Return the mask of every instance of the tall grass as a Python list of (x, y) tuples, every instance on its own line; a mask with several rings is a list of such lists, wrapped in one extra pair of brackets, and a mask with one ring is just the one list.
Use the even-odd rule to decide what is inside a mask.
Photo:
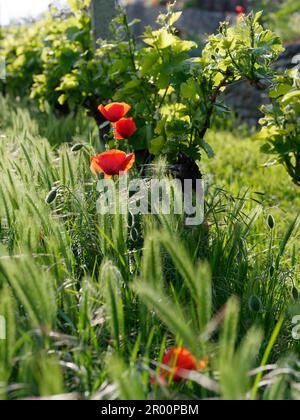
[[(299, 342), (292, 339), (291, 317), (300, 309), (290, 293), (293, 283), (296, 287), (299, 264), (297, 258), (298, 219), (271, 227), (266, 221), (268, 210), (247, 192), (230, 193), (212, 186), (207, 188), (206, 224), (188, 229), (177, 216), (142, 217), (132, 226), (128, 216), (99, 216), (96, 211), (96, 183), (89, 171), (90, 156), (94, 153), (94, 136), (87, 136), (81, 151), (73, 152), (72, 145), (59, 141), (67, 138), (69, 120), (55, 120), (60, 132), (59, 138), (53, 142), (53, 132), (45, 126), (43, 136), (25, 108), (13, 106), (1, 99), (0, 184), (0, 315), (6, 316), (8, 340), (0, 341), (0, 394), (3, 399), (62, 396), (71, 399), (148, 399), (216, 398), (231, 399), (262, 399), (299, 398)], [(178, 385), (157, 383), (150, 386), (150, 377), (158, 377), (163, 356), (167, 348), (184, 344), (199, 360), (207, 355), (209, 362), (206, 371), (191, 373), (190, 380)], [(49, 204), (44, 201), (50, 191), (55, 191), (56, 200)], [(85, 133), (75, 120), (73, 132)], [(50, 126), (54, 121), (52, 116), (48, 121)], [(133, 227), (139, 234), (133, 236)]]

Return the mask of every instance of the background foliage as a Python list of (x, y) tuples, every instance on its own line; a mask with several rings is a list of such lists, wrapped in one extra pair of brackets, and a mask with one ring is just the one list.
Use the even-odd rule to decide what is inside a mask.
[[(271, 65), (277, 58), (282, 49), (279, 38), (269, 30), (265, 30), (259, 23), (261, 13), (238, 19), (237, 25), (222, 24), (218, 33), (209, 38), (202, 55), (198, 58), (192, 58), (190, 53), (198, 46), (193, 42), (180, 38), (174, 25), (181, 16), (181, 12), (174, 12), (170, 6), (166, 14), (158, 17), (159, 30), (147, 28), (143, 38), (143, 44), (137, 42), (130, 27), (135, 23), (129, 23), (123, 11), (114, 21), (112, 28), (114, 39), (100, 42), (98, 51), (94, 57), (91, 35), (91, 21), (88, 8), (78, 1), (73, 7), (73, 11), (67, 18), (57, 15), (57, 11), (52, 10), (43, 24), (45, 33), (39, 34), (39, 23), (34, 33), (36, 38), (34, 42), (41, 47), (32, 49), (41, 57), (41, 73), (32, 73), (27, 82), (34, 80), (30, 97), (39, 99), (40, 108), (43, 112), (47, 103), (53, 108), (62, 112), (77, 111), (81, 105), (101, 124), (101, 117), (97, 110), (97, 105), (111, 100), (120, 101), (125, 100), (132, 105), (138, 130), (131, 144), (134, 150), (147, 150), (146, 154), (141, 155), (143, 163), (150, 153), (155, 156), (166, 155), (169, 162), (175, 163), (179, 153), (184, 153), (194, 160), (199, 162), (204, 151), (211, 158), (214, 152), (205, 139), (207, 129), (211, 127), (213, 116), (215, 112), (224, 117), (227, 111), (219, 100), (219, 96), (229, 86), (241, 78), (245, 78), (255, 84), (262, 85), (270, 82), (272, 75)], [(9, 90), (14, 72), (18, 74), (17, 83), (22, 83), (22, 76), (15, 67), (14, 55), (11, 59), (12, 76), (8, 76), (7, 86)], [(24, 55), (22, 51), (18, 54), (24, 61), (34, 58)], [(14, 33), (13, 42), (19, 45), (19, 40)], [(10, 43), (6, 48), (11, 52), (12, 47)], [(18, 90), (14, 83), (12, 93)], [(33, 42), (28, 39), (28, 48)]]
[[(7, 321), (8, 340), (0, 341), (0, 395), (2, 399), (62, 396), (69, 399), (264, 399), (299, 399), (299, 341), (292, 338), (293, 316), (299, 314), (299, 210), (298, 171), (290, 172), (295, 184), (284, 173), (298, 162), (299, 108), (299, 78), (297, 69), (284, 75), (276, 75), (271, 65), (282, 50), (279, 38), (259, 23), (260, 14), (245, 16), (234, 25), (222, 24), (218, 33), (210, 36), (202, 54), (192, 59), (190, 53), (196, 44), (179, 37), (173, 26), (179, 15), (169, 12), (159, 18), (160, 27), (154, 31), (148, 28), (140, 45), (131, 34), (131, 25), (123, 14), (114, 21), (113, 40), (100, 42), (97, 54), (93, 55), (87, 2), (72, 1), (72, 14), (63, 18), (54, 11), (34, 26), (8, 30), (0, 45), (8, 60), (7, 96), (0, 98), (0, 311)], [(165, 159), (174, 160), (178, 151), (184, 151), (197, 161), (205, 150), (201, 164), (206, 188), (205, 224), (191, 228), (186, 227), (182, 215), (141, 216), (121, 215), (100, 216), (96, 211), (97, 181), (89, 171), (90, 159), (99, 150), (98, 127), (86, 118), (89, 113), (100, 123), (96, 110), (98, 103), (124, 99), (132, 104), (139, 131), (130, 146), (137, 152), (146, 147), (157, 159), (150, 169), (164, 177)], [(259, 87), (268, 89), (272, 104), (265, 108), (259, 140), (254, 141), (246, 126), (232, 132), (212, 129), (214, 116), (230, 117), (219, 96), (226, 87), (243, 77)], [(189, 379), (178, 384), (152, 383), (151, 378), (158, 376), (165, 351), (174, 345), (187, 347), (198, 359), (209, 358), (206, 369), (192, 374)], [(276, 156), (283, 166), (265, 164), (260, 149), (262, 138), (267, 145), (262, 150)], [(141, 176), (136, 166), (131, 177)]]

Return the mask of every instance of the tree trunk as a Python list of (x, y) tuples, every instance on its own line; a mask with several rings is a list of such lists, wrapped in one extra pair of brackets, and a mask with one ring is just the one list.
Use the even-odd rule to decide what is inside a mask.
[(107, 39), (111, 36), (110, 29), (111, 20), (115, 17), (117, 13), (116, 10), (116, 6), (118, 2), (117, 0), (91, 0), (92, 16), (92, 25), (93, 35), (95, 47), (97, 47), (97, 40), (101, 39)]
[[(92, 26), (94, 45), (95, 51), (97, 48), (97, 41), (100, 39), (109, 39), (111, 35), (110, 29), (110, 25), (113, 18), (117, 16), (117, 11), (116, 7), (118, 3), (118, 0), (91, 0), (92, 22)], [(97, 109), (96, 104), (91, 104), (88, 107), (97, 124), (99, 128), (99, 132), (100, 142), (101, 148), (104, 149), (105, 145), (105, 135), (107, 131), (107, 127), (101, 129), (101, 125), (105, 120)]]

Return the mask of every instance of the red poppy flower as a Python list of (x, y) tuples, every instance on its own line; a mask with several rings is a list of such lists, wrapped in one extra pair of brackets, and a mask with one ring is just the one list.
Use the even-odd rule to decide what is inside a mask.
[(128, 139), (132, 137), (136, 130), (136, 125), (133, 119), (134, 118), (123, 118), (114, 124), (115, 132), (115, 136), (117, 140)]
[(235, 10), (239, 17), (243, 16), (245, 12), (245, 8), (243, 6), (239, 5), (237, 6), (236, 6)]
[(99, 155), (92, 158), (91, 166), (91, 170), (95, 176), (99, 173), (104, 173), (106, 178), (110, 178), (115, 175), (119, 175), (121, 173), (127, 173), (132, 167), (135, 161), (135, 156), (133, 153), (128, 155), (125, 152), (117, 150), (109, 150), (109, 151), (102, 153)]
[(107, 120), (113, 123), (117, 122), (118, 121), (122, 118), (131, 110), (131, 106), (125, 103), (121, 103), (115, 102), (117, 103), (112, 103), (106, 106), (100, 105), (98, 109)]
[(171, 369), (162, 371), (162, 376), (169, 379), (170, 378), (175, 382), (179, 382), (183, 379), (183, 375), (184, 371), (196, 370), (197, 366), (197, 362), (196, 359), (189, 351), (182, 347), (177, 348), (173, 348), (167, 351), (163, 359), (163, 365)]
[[(208, 358), (203, 359), (198, 364), (196, 359), (188, 350), (183, 347), (169, 349), (165, 355), (162, 363), (164, 366), (161, 370), (160, 377), (163, 382), (171, 380), (175, 382), (179, 382), (185, 379), (186, 371), (203, 370), (207, 367), (208, 362)], [(151, 378), (151, 384), (155, 384), (155, 378)]]

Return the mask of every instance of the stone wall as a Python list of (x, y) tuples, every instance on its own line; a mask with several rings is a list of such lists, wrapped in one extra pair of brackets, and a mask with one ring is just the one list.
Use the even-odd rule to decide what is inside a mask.
[[(262, 116), (261, 112), (259, 110), (260, 106), (268, 103), (268, 96), (266, 91), (256, 88), (246, 81), (241, 81), (229, 89), (226, 94), (224, 99), (226, 103), (235, 113), (238, 119), (251, 125), (256, 125)], [(286, 51), (285, 51), (275, 65), (275, 67), (278, 71), (283, 72), (287, 69), (295, 67), (300, 61), (300, 44), (286, 46)]]
[(224, 12), (222, 13), (230, 12), (234, 12), (237, 5), (240, 5), (246, 8), (250, 8), (252, 3), (251, 0), (195, 0), (194, 3), (198, 5), (201, 8), (205, 9), (209, 11)]
[[(203, 35), (212, 33), (219, 27), (219, 22), (224, 20), (229, 17), (226, 14), (217, 12), (211, 12), (194, 8), (186, 8), (184, 11), (182, 16), (177, 25), (179, 30), (183, 33), (194, 38), (197, 37), (203, 37)], [(150, 25), (155, 27), (156, 20), (159, 13), (165, 11), (165, 7), (146, 7), (138, 3), (127, 7), (127, 10), (130, 20), (137, 18), (141, 21), (140, 24), (136, 25), (135, 30), (137, 35), (141, 35), (144, 31), (145, 26)]]
[[(189, 4), (204, 10), (222, 12), (234, 12), (237, 5), (241, 5), (247, 9), (253, 8), (253, 4), (257, 3), (257, 0), (178, 0), (179, 7), (185, 7), (185, 5)], [(134, 4), (139, 4), (147, 6), (154, 6), (166, 4), (170, 0), (127, 0), (127, 4), (133, 5)], [(272, 1), (278, 1), (274, 0)]]

